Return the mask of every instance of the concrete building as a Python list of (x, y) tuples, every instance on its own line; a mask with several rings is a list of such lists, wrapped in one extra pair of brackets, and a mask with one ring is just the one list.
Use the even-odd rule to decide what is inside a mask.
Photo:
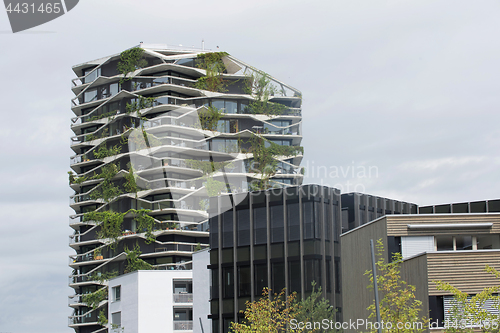
[[(192, 252), (208, 246), (208, 197), (220, 193), (241, 193), (253, 186), (289, 186), (301, 184), (303, 175), (299, 166), (302, 158), (301, 135), (301, 92), (226, 53), (197, 49), (174, 48), (163, 45), (142, 44), (123, 52), (73, 66), (75, 76), (71, 89), (75, 96), (70, 102), (73, 113), (71, 147), (75, 154), (70, 160), (70, 187), (75, 193), (70, 198), (70, 206), (74, 211), (69, 223), (74, 232), (70, 236), (70, 246), (76, 253), (69, 258), (69, 265), (73, 270), (68, 282), (75, 294), (70, 296), (69, 305), (74, 311), (69, 320), (69, 326), (79, 333), (103, 332), (107, 329), (100, 317), (107, 317), (107, 300), (103, 299), (97, 309), (84, 302), (85, 297), (105, 287), (110, 276), (125, 274), (128, 268), (126, 249), (138, 248), (140, 259), (158, 270), (190, 269)], [(274, 147), (275, 172), (269, 174), (255, 152), (270, 146)]]
[(311, 292), (311, 284), (314, 280), (322, 288), (323, 296), (341, 313), (340, 259), (339, 236), (341, 231), (340, 208), (340, 193), (336, 189), (312, 185), (253, 192), (212, 198), (210, 205), (210, 266), (212, 273), (211, 317), (213, 325), (213, 332), (228, 332), (230, 323), (239, 321), (243, 317), (239, 310), (245, 310), (245, 301), (253, 301), (261, 296), (263, 287), (268, 287), (277, 292), (285, 288), (287, 293), (298, 292), (298, 298), (306, 298)]
[(498, 285), (498, 280), (484, 270), (486, 263), (500, 270), (500, 213), (471, 213), (467, 214), (430, 214), (408, 215), (387, 215), (345, 233), (341, 236), (342, 266), (342, 292), (344, 321), (369, 318), (367, 307), (374, 302), (373, 291), (368, 290), (369, 279), (364, 274), (366, 270), (371, 270), (370, 239), (377, 240), (382, 238), (388, 261), (396, 251), (402, 253), (403, 261), (401, 268), (402, 277), (409, 284), (416, 286), (416, 298), (422, 301), (422, 315), (432, 319), (435, 327), (443, 328), (445, 320), (450, 319), (449, 312), (452, 296), (448, 293), (437, 289), (434, 281), (440, 280), (448, 283), (469, 294), (476, 294), (486, 287)]
[(173, 270), (169, 271), (153, 271), (149, 270), (131, 272), (109, 280), (109, 300), (108, 304), (109, 322), (109, 332), (145, 333), (154, 332), (163, 333), (174, 332), (193, 332), (193, 306), (192, 271)]

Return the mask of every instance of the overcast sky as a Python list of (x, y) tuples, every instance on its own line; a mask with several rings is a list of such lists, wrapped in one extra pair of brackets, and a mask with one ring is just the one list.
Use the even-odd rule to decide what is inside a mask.
[(23, 33), (12, 34), (6, 13), (0, 10), (0, 91), (2, 96), (0, 130), (1, 159), (0, 172), (0, 332), (23, 333), (69, 333), (67, 298), (73, 292), (67, 285), (70, 272), (68, 265), (68, 236), (72, 231), (68, 225), (70, 190), (68, 186), (70, 119), (73, 115), (70, 109), (72, 65), (120, 52), (141, 42), (200, 47), (203, 38), (206, 48), (223, 50), (289, 84), (303, 92), (303, 145), (305, 149), (306, 183), (320, 183), (416, 203), (422, 205), (498, 198), (500, 185), (499, 159), (500, 53), (500, 2), (496, 0), (468, 1), (450, 0), (282, 1), (267, 0), (237, 1), (180, 1), (84, 0), (65, 16)]

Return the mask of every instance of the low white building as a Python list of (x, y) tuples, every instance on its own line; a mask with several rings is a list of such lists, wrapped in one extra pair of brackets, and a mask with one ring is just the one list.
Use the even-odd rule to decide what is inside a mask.
[(150, 271), (137, 271), (122, 275), (109, 281), (109, 301), (108, 306), (109, 332), (143, 333), (180, 332), (188, 333), (193, 332), (193, 303), (192, 270), (152, 270)]

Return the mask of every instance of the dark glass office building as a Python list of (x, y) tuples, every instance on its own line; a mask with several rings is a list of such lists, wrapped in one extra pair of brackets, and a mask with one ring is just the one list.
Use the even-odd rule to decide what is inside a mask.
[(342, 206), (342, 232), (346, 232), (385, 215), (402, 214), (417, 214), (418, 208), (416, 204), (380, 197), (362, 193), (353, 192), (351, 193), (342, 194), (341, 198)]
[(287, 293), (297, 292), (299, 298), (305, 298), (311, 293), (313, 280), (322, 287), (323, 295), (338, 311), (341, 316), (340, 273), (340, 254), (339, 237), (341, 230), (340, 192), (336, 189), (315, 185), (304, 185), (299, 187), (280, 188), (211, 198), (210, 207), (210, 267), (212, 272), (211, 307), (211, 315), (214, 332), (229, 332), (230, 321), (241, 321), (242, 315), (239, 311), (244, 310), (246, 301), (253, 301), (261, 296), (263, 287), (269, 287), (277, 293), (286, 287)]

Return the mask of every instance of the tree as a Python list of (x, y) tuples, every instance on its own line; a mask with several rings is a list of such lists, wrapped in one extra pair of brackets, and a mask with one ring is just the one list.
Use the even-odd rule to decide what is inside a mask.
[[(495, 294), (500, 290), (500, 286), (486, 287), (479, 293), (473, 296), (461, 291), (448, 283), (437, 280), (433, 282), (437, 284), (437, 289), (449, 292), (454, 296), (450, 313), (451, 320), (445, 322), (446, 333), (456, 333), (461, 332), (465, 333), (474, 332), (469, 326), (476, 325), (480, 325), (481, 332), (488, 333), (493, 333), (500, 332), (499, 325), (499, 315), (489, 311), (485, 308), (486, 302), (491, 302), (498, 309), (500, 305), (500, 301), (499, 296)], [(487, 264), (484, 269), (496, 277), (500, 279), (500, 272)]]
[[(285, 288), (278, 294), (270, 295), (270, 289), (264, 287), (261, 299), (252, 302), (246, 301), (246, 310), (244, 311), (246, 323), (231, 323), (231, 328), (233, 332), (242, 333), (277, 333), (285, 330), (290, 320), (296, 317), (298, 305), (295, 301), (295, 293), (285, 297)], [(299, 332), (295, 330), (289, 330), (289, 332)]]
[[(334, 307), (330, 305), (328, 300), (321, 297), (322, 289), (320, 286), (316, 291), (316, 282), (312, 281), (312, 292), (309, 297), (299, 302), (298, 312), (296, 318), (298, 322), (309, 323), (322, 323), (314, 328), (314, 324), (310, 327), (305, 326), (306, 332), (332, 332), (332, 328), (331, 323), (336, 321), (336, 311)], [(317, 327), (319, 326), (323, 326), (326, 320), (330, 325), (328, 329), (324, 329), (324, 327)]]
[[(385, 260), (383, 241), (380, 238), (377, 242), (377, 260), (376, 264), (377, 274), (377, 282), (379, 291), (383, 297), (380, 301), (380, 310), (381, 322), (386, 324), (384, 331), (388, 333), (399, 332), (425, 332), (428, 325), (428, 319), (425, 317), (420, 317), (422, 302), (416, 299), (414, 286), (408, 284), (401, 279), (400, 268), (402, 261), (402, 257), (400, 253), (395, 253), (392, 258), (392, 262), (388, 264)], [(375, 302), (367, 308), (371, 313), (368, 319), (377, 320)], [(373, 274), (371, 270), (365, 273), (370, 279), (369, 289), (373, 289)], [(374, 326), (371, 332), (377, 332)]]
[[(331, 322), (335, 323), (335, 309), (331, 306), (327, 300), (321, 297), (321, 287), (316, 290), (315, 286), (315, 282), (312, 283), (313, 289), (311, 295), (307, 298), (297, 302), (295, 292), (285, 298), (285, 288), (280, 293), (270, 297), (271, 290), (267, 288), (263, 289), (262, 298), (253, 302), (246, 302), (245, 319), (246, 323), (231, 323), (232, 332), (242, 333), (281, 332), (286, 330), (289, 332), (332, 332)], [(328, 321), (328, 330), (325, 326)]]

